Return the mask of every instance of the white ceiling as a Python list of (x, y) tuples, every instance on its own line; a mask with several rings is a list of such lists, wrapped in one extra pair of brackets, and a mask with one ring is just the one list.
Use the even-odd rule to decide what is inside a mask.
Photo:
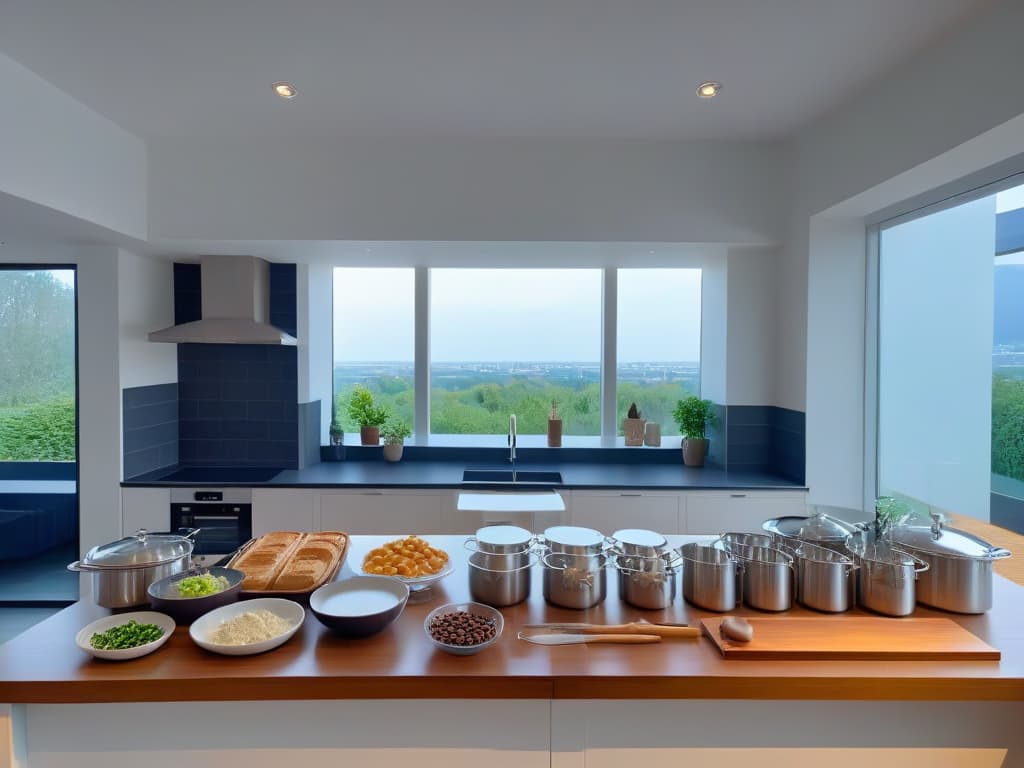
[[(505, 0), (8, 0), (0, 2), (0, 50), (141, 138), (256, 135), (294, 139), (315, 136), (467, 136), (771, 139), (782, 137), (856, 93), (989, 3), (984, 0)], [(698, 100), (693, 91), (705, 78), (723, 81), (723, 93), (713, 101)], [(288, 103), (272, 95), (269, 84), (280, 79), (297, 84), (299, 96)]]

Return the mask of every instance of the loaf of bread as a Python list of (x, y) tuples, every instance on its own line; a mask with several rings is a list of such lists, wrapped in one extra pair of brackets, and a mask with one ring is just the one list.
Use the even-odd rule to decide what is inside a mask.
[(260, 537), (231, 565), (247, 574), (241, 585), (242, 592), (303, 592), (310, 591), (321, 585), (336, 572), (346, 551), (348, 539), (346, 534), (339, 532), (301, 533), (297, 532), (275, 531)]

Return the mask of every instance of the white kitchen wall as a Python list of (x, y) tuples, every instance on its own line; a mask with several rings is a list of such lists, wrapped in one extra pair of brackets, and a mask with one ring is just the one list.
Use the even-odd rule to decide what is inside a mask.
[(780, 249), (750, 247), (746, 248), (730, 248), (728, 254), (728, 295), (726, 403), (730, 405), (757, 405), (774, 404), (776, 397), (774, 392), (777, 333), (777, 276), (779, 268)]
[(865, 217), (1024, 152), (1024, 80), (1020, 76), (1020, 31), (1024, 26), (1024, 2), (1001, 0), (936, 45), (806, 129), (793, 144), (791, 165), (795, 168), (794, 201), (779, 283), (777, 406), (806, 410), (809, 502), (860, 507), (866, 494), (861, 473), (864, 462), (864, 348), (853, 340), (864, 336)]
[(224, 140), (155, 140), (150, 143), (150, 233), (157, 239), (350, 240), (660, 241), (777, 244), (785, 201), (777, 192), (780, 162), (777, 144), (592, 140), (474, 140), (322, 139), (288, 145), (285, 152), (277, 141), (236, 137)]
[(64, 212), (134, 238), (145, 239), (147, 230), (146, 149), (141, 140), (69, 96), (5, 55), (0, 54), (0, 80), (4, 85), (4, 107), (0, 128), (0, 191)]
[(332, 268), (326, 264), (298, 264), (297, 282), (298, 402), (303, 403), (319, 400), (321, 404), (321, 424), (320, 445), (328, 444), (328, 432), (331, 416), (331, 403), (333, 388), (333, 325), (331, 321), (333, 308), (333, 279)]
[(177, 345), (148, 342), (148, 332), (172, 325), (174, 321), (173, 290), (173, 265), (171, 261), (144, 257), (122, 250), (118, 254), (118, 279), (120, 387), (124, 388), (177, 382)]

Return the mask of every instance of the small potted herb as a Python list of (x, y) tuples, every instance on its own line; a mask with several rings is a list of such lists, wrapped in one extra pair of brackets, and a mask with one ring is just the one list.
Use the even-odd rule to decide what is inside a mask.
[(349, 417), (360, 426), (361, 445), (378, 445), (380, 440), (380, 428), (387, 420), (390, 414), (386, 407), (375, 405), (373, 394), (364, 385), (355, 385), (348, 406)]
[(398, 419), (390, 419), (380, 431), (384, 442), (383, 453), (385, 460), (395, 462), (400, 460), (403, 453), (404, 439), (411, 435), (411, 428), (405, 421)]
[(683, 461), (686, 466), (703, 466), (709, 443), (706, 437), (706, 427), (715, 423), (716, 419), (711, 401), (691, 395), (683, 400), (679, 400), (673, 412), (673, 418), (679, 426), (682, 436), (682, 451)]
[(563, 422), (558, 412), (556, 400), (552, 400), (547, 422), (547, 443), (548, 447), (561, 447), (563, 430)]
[(644, 429), (645, 421), (641, 418), (641, 414), (634, 401), (629, 407), (626, 419), (623, 422), (623, 433), (626, 446), (639, 446), (643, 445), (644, 439)]
[(337, 401), (333, 398), (332, 406), (331, 422), (329, 428), (330, 445), (335, 446), (339, 446), (344, 444), (344, 431), (338, 419), (337, 410)]

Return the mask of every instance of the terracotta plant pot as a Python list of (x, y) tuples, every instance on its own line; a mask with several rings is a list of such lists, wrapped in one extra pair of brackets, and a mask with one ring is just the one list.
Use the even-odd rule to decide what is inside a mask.
[(380, 433), (380, 426), (360, 426), (360, 432), (361, 444), (365, 446), (368, 445), (379, 445)]
[(547, 447), (561, 447), (563, 430), (563, 421), (560, 419), (549, 419), (547, 422)]
[(683, 462), (685, 466), (703, 467), (709, 443), (709, 439), (699, 439), (683, 438), (682, 443), (682, 450)]
[(384, 459), (390, 462), (397, 462), (402, 458), (404, 445), (401, 443), (396, 444), (385, 444), (383, 447), (383, 453)]
[(627, 446), (643, 446), (644, 438), (645, 419), (633, 419), (627, 418), (623, 420), (623, 429), (625, 444)]

